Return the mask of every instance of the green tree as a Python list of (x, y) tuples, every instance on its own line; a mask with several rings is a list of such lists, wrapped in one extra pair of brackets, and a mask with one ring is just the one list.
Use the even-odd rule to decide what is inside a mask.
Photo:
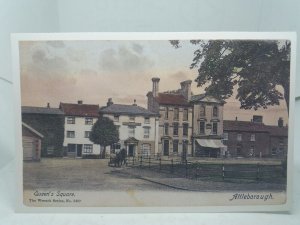
[[(256, 40), (212, 40), (208, 41), (196, 40), (192, 40), (191, 43), (200, 47), (194, 53), (194, 57), (189, 69), (198, 69), (198, 74), (196, 80), (198, 86), (205, 86), (205, 92), (213, 96), (224, 100), (232, 96), (234, 87), (237, 86), (237, 93), (236, 97), (240, 102), (240, 108), (247, 109), (251, 109), (266, 108), (271, 105), (279, 105), (280, 100), (284, 99), (288, 109), (289, 105), (290, 62), (290, 41)], [(180, 47), (180, 42), (175, 40), (170, 43), (177, 48)], [(283, 92), (279, 90), (281, 85)]]
[(113, 121), (106, 117), (102, 116), (98, 118), (97, 122), (93, 125), (89, 138), (93, 143), (101, 145), (104, 149), (103, 148), (102, 155), (100, 152), (100, 158), (105, 158), (106, 148), (106, 146), (108, 146), (118, 142), (119, 140), (119, 133), (117, 128), (114, 124)]

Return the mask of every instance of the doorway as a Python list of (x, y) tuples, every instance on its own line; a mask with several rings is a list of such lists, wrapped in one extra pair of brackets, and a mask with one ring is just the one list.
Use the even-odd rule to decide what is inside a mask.
[(82, 144), (77, 144), (76, 158), (77, 157), (82, 157)]
[(168, 156), (169, 154), (169, 140), (164, 140), (163, 145), (163, 154), (164, 156)]
[(131, 144), (129, 144), (128, 149), (128, 156), (130, 157), (134, 156), (135, 145)]

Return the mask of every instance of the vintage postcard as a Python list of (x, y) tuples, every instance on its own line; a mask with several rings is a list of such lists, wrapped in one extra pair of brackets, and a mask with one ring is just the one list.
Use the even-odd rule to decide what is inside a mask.
[(79, 33), (75, 34), (16, 34), (12, 36), (15, 84), (18, 182), (18, 209), (23, 211), (40, 212), (54, 211), (61, 212), (101, 212), (132, 212), (273, 211), (288, 211), (291, 200), (291, 181), (292, 171), (295, 61), (295, 33)]

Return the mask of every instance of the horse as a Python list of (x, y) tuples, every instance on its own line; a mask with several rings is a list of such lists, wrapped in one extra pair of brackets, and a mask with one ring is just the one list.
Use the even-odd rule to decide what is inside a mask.
[(126, 164), (126, 160), (127, 154), (125, 149), (123, 147), (119, 153), (117, 153), (121, 156), (119, 157), (121, 164), (121, 166)]
[(114, 165), (114, 167), (119, 167), (126, 164), (126, 155), (127, 157), (126, 150), (124, 149), (120, 150), (122, 151), (116, 152), (113, 156), (112, 154), (109, 162), (109, 165)]

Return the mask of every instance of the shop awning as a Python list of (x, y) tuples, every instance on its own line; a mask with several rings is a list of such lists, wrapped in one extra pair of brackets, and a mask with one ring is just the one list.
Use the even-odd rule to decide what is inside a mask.
[(220, 148), (227, 147), (220, 141), (222, 140), (214, 139), (196, 139), (197, 143), (201, 146), (203, 147), (216, 148)]

